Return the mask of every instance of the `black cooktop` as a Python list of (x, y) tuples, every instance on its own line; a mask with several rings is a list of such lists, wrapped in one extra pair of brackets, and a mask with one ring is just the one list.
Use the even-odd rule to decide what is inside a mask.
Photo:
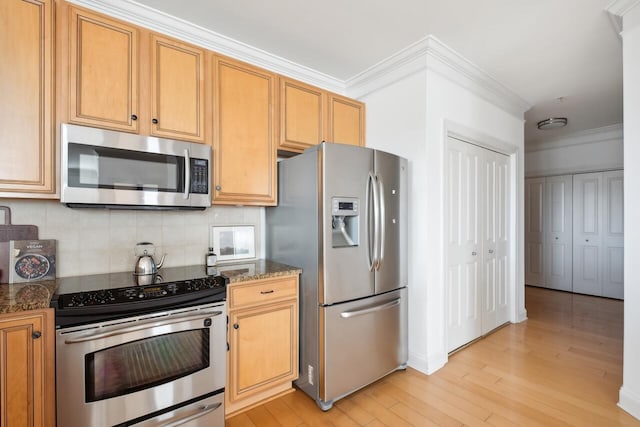
[(157, 275), (149, 276), (136, 276), (130, 272), (71, 277), (57, 279), (58, 286), (51, 301), (51, 307), (56, 309), (56, 328), (115, 319), (170, 309), (193, 306), (226, 300), (226, 289), (229, 279), (222, 275), (215, 275), (215, 270), (209, 271), (202, 265), (193, 266), (166, 268), (161, 269)]

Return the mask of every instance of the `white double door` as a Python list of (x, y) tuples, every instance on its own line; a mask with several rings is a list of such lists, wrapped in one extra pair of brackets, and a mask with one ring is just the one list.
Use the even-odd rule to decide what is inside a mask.
[(446, 278), (448, 345), (449, 352), (491, 331), (509, 320), (509, 295), (508, 288), (509, 266), (509, 224), (510, 214), (509, 191), (510, 184), (509, 157), (450, 137), (448, 141), (447, 158), (447, 245), (448, 265)]
[(573, 243), (574, 250), (573, 263), (573, 292), (622, 299), (624, 295), (623, 265), (624, 251), (623, 243), (624, 237), (623, 218), (623, 171), (611, 171), (609, 172), (581, 174), (574, 176), (574, 186)]
[(572, 254), (573, 242), (572, 238), (573, 206), (573, 175), (526, 179), (525, 186), (525, 284), (567, 291), (572, 291)]

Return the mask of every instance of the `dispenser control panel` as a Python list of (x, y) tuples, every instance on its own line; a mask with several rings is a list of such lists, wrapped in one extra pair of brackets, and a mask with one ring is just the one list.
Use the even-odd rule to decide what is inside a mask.
[(359, 213), (359, 200), (356, 198), (332, 197), (332, 215), (351, 216), (357, 216)]

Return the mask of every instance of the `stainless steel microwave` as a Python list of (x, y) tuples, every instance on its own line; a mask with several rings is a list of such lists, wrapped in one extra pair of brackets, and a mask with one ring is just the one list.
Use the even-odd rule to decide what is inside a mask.
[(68, 124), (61, 124), (61, 202), (71, 207), (97, 207), (131, 209), (204, 209), (211, 206), (211, 147), (206, 145), (139, 135)]

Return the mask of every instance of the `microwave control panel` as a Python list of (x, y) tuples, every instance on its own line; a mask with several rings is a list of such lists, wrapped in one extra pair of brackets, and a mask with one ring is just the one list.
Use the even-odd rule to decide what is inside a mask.
[(190, 158), (190, 172), (191, 178), (190, 189), (190, 193), (195, 194), (207, 194), (209, 188), (208, 164), (208, 160), (204, 159)]

